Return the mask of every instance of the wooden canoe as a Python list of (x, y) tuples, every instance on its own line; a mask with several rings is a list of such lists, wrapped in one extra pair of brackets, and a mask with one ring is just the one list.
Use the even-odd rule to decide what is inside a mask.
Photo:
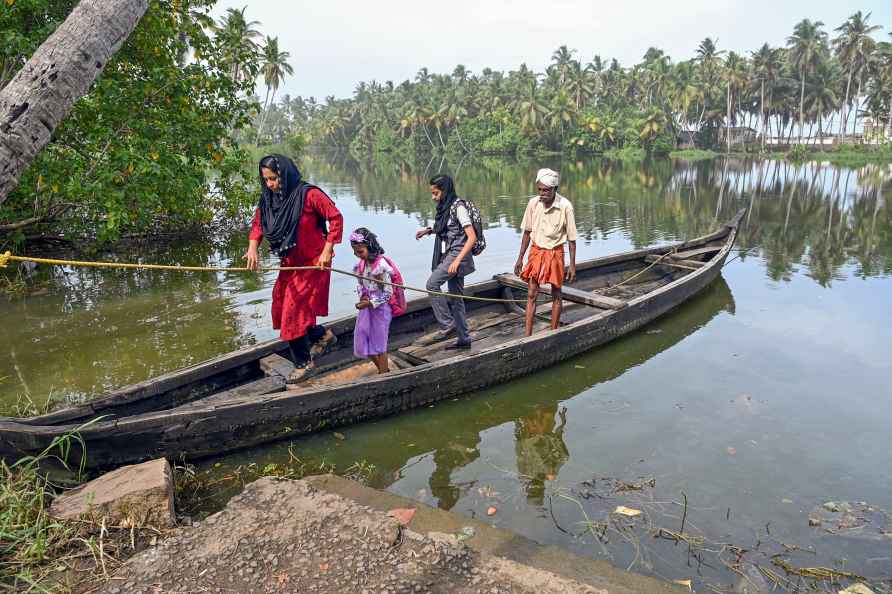
[[(10, 460), (44, 451), (59, 437), (78, 429), (80, 441), (73, 441), (68, 462), (101, 469), (153, 458), (199, 458), (408, 410), (506, 381), (552, 365), (638, 329), (689, 299), (716, 279), (735, 241), (742, 210), (726, 226), (705, 236), (680, 243), (626, 252), (577, 263), (577, 281), (563, 290), (564, 306), (561, 328), (549, 330), (550, 303), (541, 304), (534, 336), (524, 337), (522, 309), (516, 304), (467, 301), (473, 348), (469, 351), (449, 351), (442, 348), (449, 342), (430, 342), (435, 323), (428, 298), (410, 301), (407, 313), (393, 321), (391, 328), (391, 372), (381, 375), (370, 373), (372, 364), (357, 360), (352, 353), (353, 315), (328, 324), (338, 337), (338, 347), (318, 360), (319, 373), (305, 383), (287, 390), (282, 377), (288, 372), (287, 345), (279, 340), (269, 341), (117, 390), (86, 403), (36, 417), (0, 419), (0, 457)], [(504, 274), (466, 288), (468, 294), (483, 297), (526, 297), (522, 282), (511, 274)]]

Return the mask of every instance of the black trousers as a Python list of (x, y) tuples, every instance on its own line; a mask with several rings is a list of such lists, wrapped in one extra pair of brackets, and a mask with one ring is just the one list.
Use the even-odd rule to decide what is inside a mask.
[(316, 325), (308, 328), (306, 334), (293, 340), (289, 341), (289, 345), (294, 363), (299, 366), (307, 363), (310, 359), (310, 351), (311, 345), (320, 340), (326, 331), (325, 327), (321, 325)]

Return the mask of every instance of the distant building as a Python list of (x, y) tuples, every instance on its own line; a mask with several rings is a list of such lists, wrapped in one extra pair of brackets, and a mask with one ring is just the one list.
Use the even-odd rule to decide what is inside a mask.
[(883, 142), (892, 139), (889, 134), (888, 129), (885, 122), (875, 120), (869, 117), (865, 117), (863, 120), (863, 141), (866, 143), (872, 143)]
[(730, 144), (733, 146), (745, 145), (759, 142), (760, 136), (756, 130), (750, 127), (741, 126), (737, 127), (721, 127), (719, 130), (719, 143), (724, 146), (728, 143), (728, 135), (730, 135)]

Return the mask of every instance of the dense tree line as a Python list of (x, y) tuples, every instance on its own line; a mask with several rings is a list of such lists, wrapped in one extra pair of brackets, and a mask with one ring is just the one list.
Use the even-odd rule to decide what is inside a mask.
[(764, 45), (747, 55), (721, 49), (711, 37), (701, 41), (693, 58), (675, 62), (661, 50), (650, 47), (640, 63), (625, 68), (615, 60), (606, 61), (597, 55), (587, 62), (564, 45), (555, 50), (544, 73), (534, 72), (525, 65), (506, 73), (486, 68), (477, 74), (458, 64), (451, 74), (435, 74), (422, 67), (411, 82), (359, 82), (351, 99), (286, 97), (268, 108), (260, 141), (275, 142), (298, 137), (320, 146), (350, 148), (362, 154), (370, 151), (511, 153), (539, 149), (602, 152), (613, 149), (638, 148), (657, 153), (671, 151), (680, 140), (706, 148), (728, 148), (733, 135), (721, 134), (722, 128), (747, 126), (793, 143), (807, 143), (819, 135), (831, 133), (850, 138), (861, 131), (865, 116), (881, 124), (877, 134), (892, 135), (892, 43), (878, 39), (880, 28), (859, 10), (830, 33), (822, 22), (806, 19), (796, 24), (784, 47)]

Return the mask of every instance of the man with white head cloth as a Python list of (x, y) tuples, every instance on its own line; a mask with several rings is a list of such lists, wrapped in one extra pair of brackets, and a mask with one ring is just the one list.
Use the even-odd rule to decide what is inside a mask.
[[(515, 273), (528, 283), (528, 300), (526, 306), (526, 335), (531, 336), (535, 317), (536, 301), (541, 284), (551, 284), (552, 304), (551, 329), (558, 329), (562, 307), (562, 287), (564, 280), (572, 284), (576, 275), (576, 245), (577, 233), (573, 208), (568, 199), (557, 193), (560, 180), (559, 172), (544, 168), (538, 171), (536, 181), (538, 196), (531, 199), (526, 208), (521, 225), (523, 232), (520, 251), (515, 267)], [(564, 244), (569, 244), (569, 266), (565, 271), (564, 258)], [(525, 267), (522, 261), (532, 241), (532, 248)]]

